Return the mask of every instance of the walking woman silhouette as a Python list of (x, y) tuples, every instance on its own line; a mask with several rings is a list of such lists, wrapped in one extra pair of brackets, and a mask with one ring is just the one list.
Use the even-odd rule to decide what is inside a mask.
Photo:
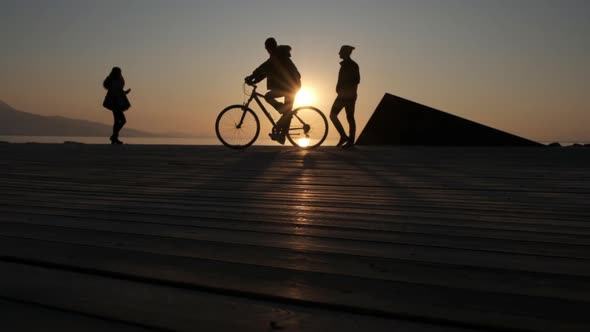
[(119, 140), (119, 133), (125, 124), (126, 120), (124, 112), (129, 109), (131, 105), (127, 97), (131, 90), (124, 90), (125, 81), (122, 75), (122, 70), (118, 67), (113, 67), (110, 73), (103, 82), (103, 87), (108, 90), (103, 103), (103, 107), (112, 111), (114, 117), (113, 132), (110, 138), (111, 144), (123, 144), (123, 142)]

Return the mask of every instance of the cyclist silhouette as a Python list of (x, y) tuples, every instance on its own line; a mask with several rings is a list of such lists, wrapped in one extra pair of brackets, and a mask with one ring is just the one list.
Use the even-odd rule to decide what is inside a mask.
[[(295, 97), (301, 86), (301, 76), (295, 65), (290, 58), (291, 47), (287, 45), (278, 45), (275, 39), (271, 37), (265, 41), (265, 46), (270, 58), (253, 71), (252, 75), (246, 77), (244, 81), (248, 84), (256, 84), (266, 78), (268, 91), (265, 95), (265, 100), (277, 110), (282, 115), (277, 124), (269, 135), (273, 139), (284, 145), (285, 140), (285, 136), (288, 130), (292, 116), (291, 111), (294, 103)], [(275, 99), (284, 97), (284, 104)]]

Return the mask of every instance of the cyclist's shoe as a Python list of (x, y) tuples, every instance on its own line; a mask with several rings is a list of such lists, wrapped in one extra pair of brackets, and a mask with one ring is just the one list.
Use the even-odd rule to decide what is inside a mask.
[(273, 140), (279, 142), (280, 144), (284, 144), (286, 139), (285, 134), (276, 132), (278, 133), (269, 133), (269, 137)]
[(336, 146), (338, 147), (342, 147), (343, 145), (349, 141), (349, 138), (345, 136), (342, 136)]
[(354, 145), (353, 141), (349, 139), (346, 143), (342, 145), (342, 148), (349, 149), (347, 148), (352, 148)]

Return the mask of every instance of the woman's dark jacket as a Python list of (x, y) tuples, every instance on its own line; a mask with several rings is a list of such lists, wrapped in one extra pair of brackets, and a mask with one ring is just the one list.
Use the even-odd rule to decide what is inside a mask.
[(108, 77), (103, 84), (108, 91), (103, 102), (103, 107), (104, 107), (112, 111), (125, 111), (129, 109), (131, 105), (124, 90), (125, 81), (121, 78), (119, 79), (115, 79)]

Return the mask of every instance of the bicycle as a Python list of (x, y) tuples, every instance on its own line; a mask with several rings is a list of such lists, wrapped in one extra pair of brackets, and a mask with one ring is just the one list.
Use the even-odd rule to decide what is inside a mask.
[[(244, 149), (252, 145), (258, 138), (260, 131), (260, 122), (258, 117), (254, 111), (249, 106), (252, 101), (255, 101), (271, 123), (274, 129), (276, 127), (276, 123), (261, 101), (264, 96), (256, 91), (258, 85), (254, 84), (250, 84), (253, 88), (247, 101), (241, 105), (232, 105), (227, 107), (221, 111), (216, 120), (215, 126), (217, 138), (226, 146), (235, 149)], [(305, 149), (310, 149), (320, 146), (326, 138), (328, 133), (328, 121), (324, 114), (318, 109), (312, 106), (302, 106), (291, 111), (293, 116), (286, 137), (289, 142), (293, 145)]]

